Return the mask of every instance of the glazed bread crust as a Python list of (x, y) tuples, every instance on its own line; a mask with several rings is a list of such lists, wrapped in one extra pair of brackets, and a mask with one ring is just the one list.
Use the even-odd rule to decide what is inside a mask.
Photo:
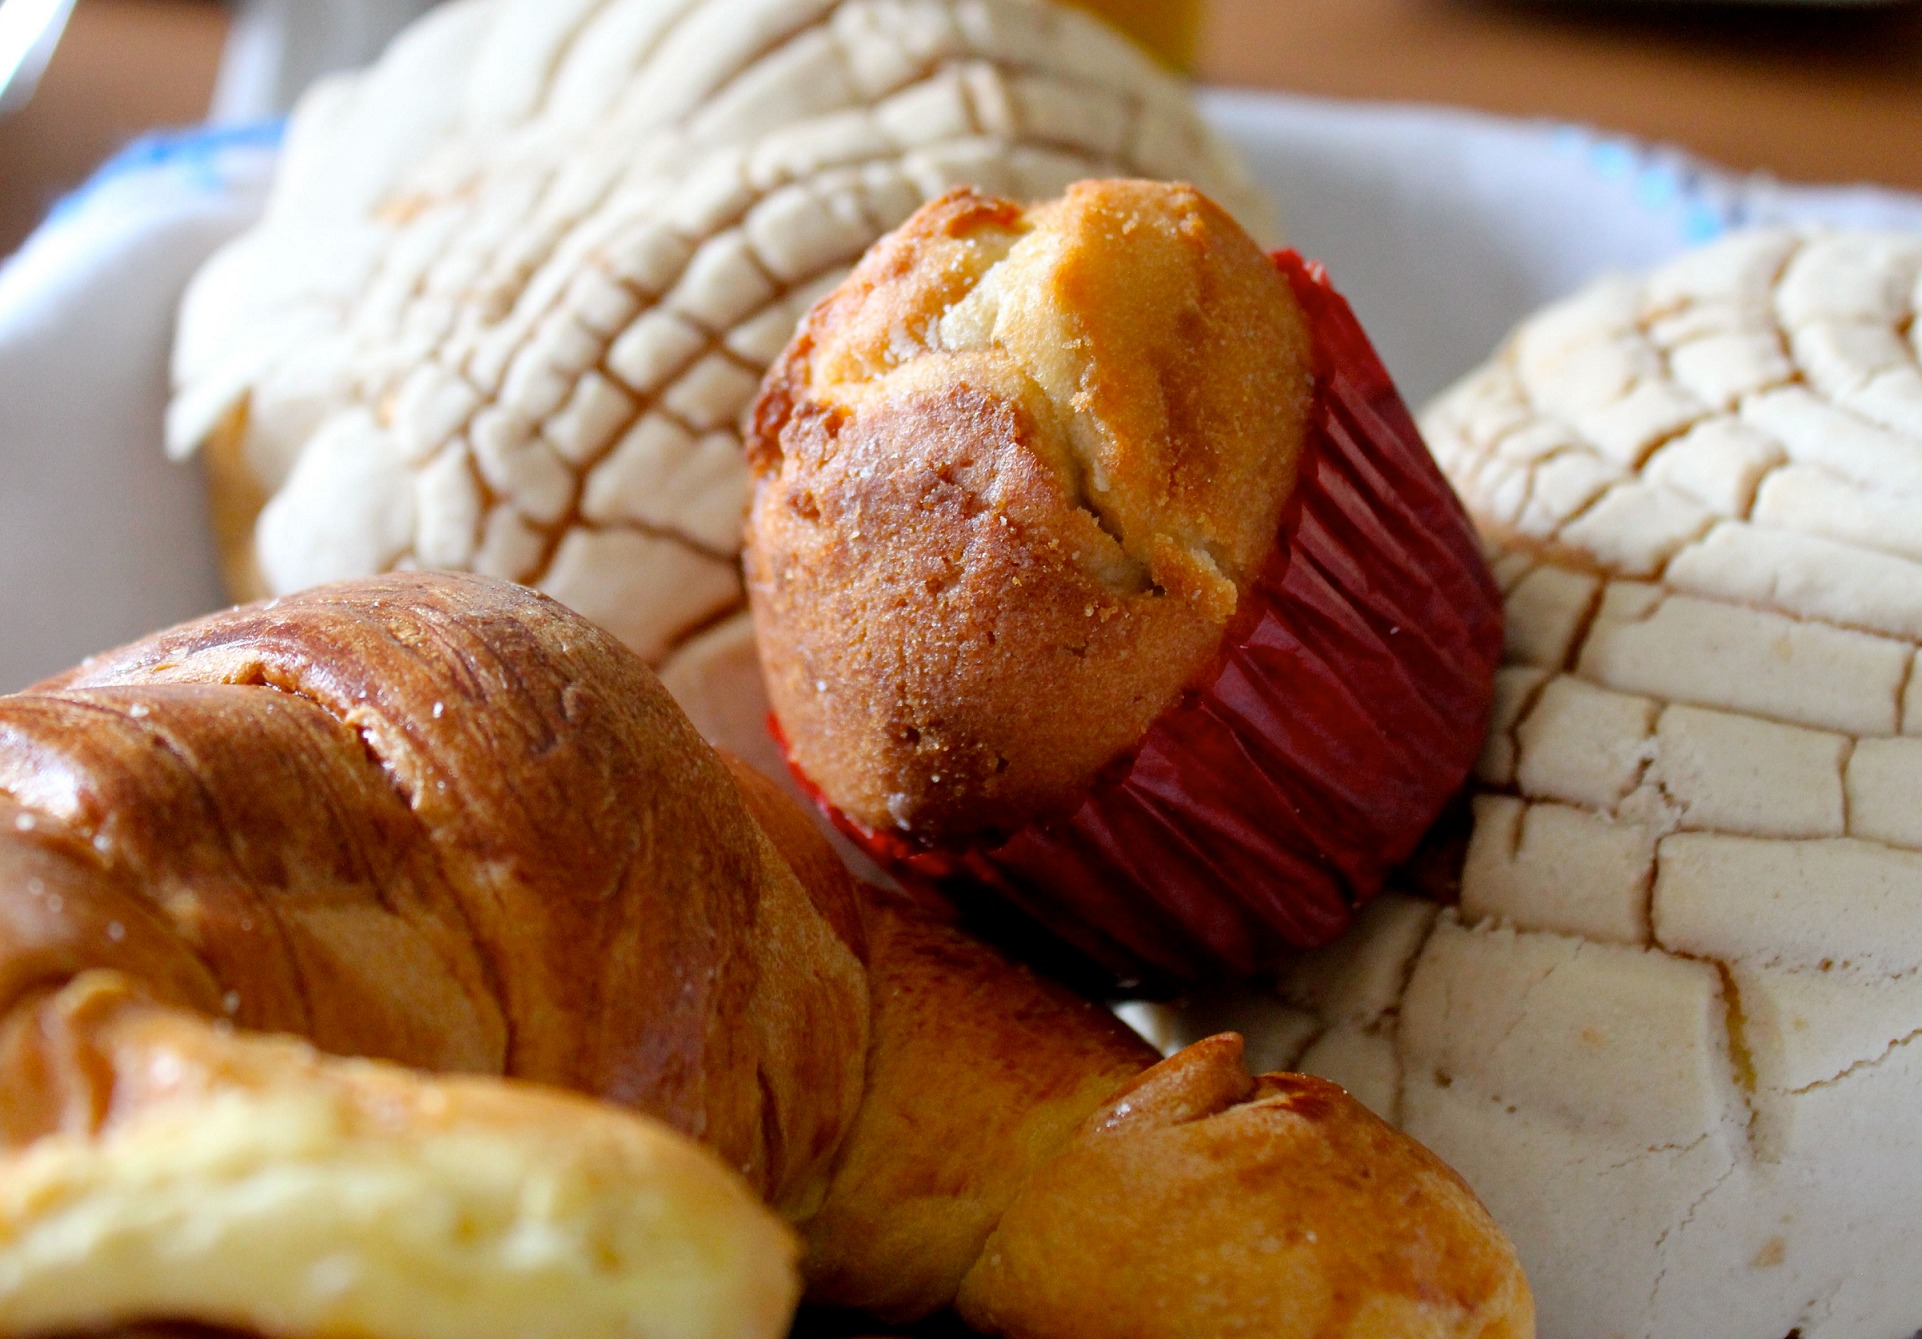
[(1087, 1119), (1061, 1152), (1022, 1187), (960, 1289), (957, 1308), (977, 1329), (1021, 1339), (1085, 1332), (1088, 1296), (1100, 1296), (1113, 1315), (1133, 1318), (1121, 1332), (1307, 1339), (1338, 1334), (1354, 1339), (1527, 1339), (1534, 1334), (1533, 1301), (1511, 1248), (1465, 1183), (1429, 1151), (1397, 1134), (1334, 1084), (1300, 1074), (1247, 1076), (1240, 1037), (1226, 1034), (1200, 1041), (1135, 1079)]
[(961, 190), (932, 203), (868, 254), (849, 280), (813, 311), (768, 377), (749, 437), (756, 485), (746, 566), (771, 697), (796, 763), (849, 817), (876, 829), (907, 827), (934, 839), (977, 837), (1067, 807), (1211, 666), (1243, 593), (1274, 549), (1306, 427), (1312, 384), (1304, 316), (1273, 264), (1226, 214), (1190, 186), (1113, 181), (1080, 183), (1061, 200), (1031, 209)]
[[(794, 1240), (754, 1195), (801, 1215), (818, 1203), (861, 1089), (868, 1005), (859, 959), (746, 813), (731, 780), (643, 665), (610, 638), (555, 604), (501, 582), (410, 574), (230, 612), (156, 636), (0, 703), (0, 1332), (24, 1336), (178, 1316), (276, 1335), (361, 1334), (391, 1339), (782, 1334), (799, 1288)], [(705, 1141), (702, 1151), (640, 1112)], [(809, 973), (762, 970), (803, 957)]]
[[(324, 1050), (432, 1070), (506, 1074), (638, 1107), (714, 1147), (778, 1208), (805, 1213), (817, 1198), (860, 1092), (868, 1005), (860, 962), (744, 810), (732, 780), (646, 668), (610, 637), (551, 601), (485, 578), (398, 574), (229, 612), (149, 638), (0, 704), (0, 887), (43, 891), (0, 903), (0, 1009), (10, 1008), (41, 984), (90, 967), (123, 973), (160, 1002), (228, 1019), (243, 1029), (300, 1035)], [(26, 1141), (46, 1126), (16, 1085), (0, 1118), (0, 1137)], [(816, 965), (808, 982), (758, 964), (804, 952)]]
[[(1458, 1175), (1330, 1083), (1299, 1075), (1249, 1076), (1240, 1036), (1214, 1035), (1165, 1060), (1110, 1013), (1007, 959), (945, 922), (935, 905), (863, 887), (860, 896), (873, 1011), (867, 1089), (821, 1213), (803, 1226), (808, 1297), (903, 1319), (950, 1302), (973, 1327), (1018, 1339), (1128, 1339), (1235, 1334), (1328, 1339), (1531, 1339), (1533, 1300), (1510, 1244)], [(769, 781), (735, 767), (748, 807), (823, 906), (839, 901), (824, 882), (847, 881), (822, 836)]]

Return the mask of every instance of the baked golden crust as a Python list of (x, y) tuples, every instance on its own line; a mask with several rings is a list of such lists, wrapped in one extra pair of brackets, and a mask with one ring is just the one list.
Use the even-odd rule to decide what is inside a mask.
[(180, 1315), (270, 1335), (362, 1334), (388, 1339), (524, 1339), (528, 1336), (682, 1339), (784, 1334), (799, 1290), (794, 1237), (713, 1154), (651, 1120), (579, 1096), (491, 1077), (432, 1075), (388, 1064), (330, 1058), (293, 1039), (263, 1037), (145, 1002), (118, 973), (91, 972), (9, 1019), (5, 1033), (9, 1097), (36, 1070), (66, 1099), (59, 1129), (0, 1157), (0, 1332), (21, 1336)]
[[(860, 1094), (868, 1001), (860, 964), (747, 813), (728, 774), (644, 665), (615, 640), (554, 602), (502, 582), (453, 575), (393, 574), (232, 611), (161, 633), (0, 704), (0, 887), (44, 889), (44, 896), (0, 898), (0, 1014), (40, 983), (92, 967), (121, 971), (163, 1002), (230, 1019), (243, 1028), (300, 1035), (329, 1052), (545, 1082), (637, 1107), (703, 1139), (783, 1209), (813, 1202)], [(760, 965), (800, 951), (815, 964), (807, 980)]]
[(1274, 265), (1228, 216), (1189, 186), (1092, 181), (1032, 210), (964, 191), (938, 199), (870, 252), (847, 282), (814, 310), (767, 379), (749, 440), (756, 480), (746, 566), (772, 699), (797, 765), (851, 817), (874, 828), (906, 827), (938, 839), (1008, 828), (1070, 802), (1211, 664), (1241, 596), (1273, 549), (1305, 430), (1312, 385), (1304, 317)]
[[(859, 959), (747, 814), (728, 775), (633, 655), (561, 606), (500, 582), (413, 574), (219, 614), (111, 654), (0, 705), (0, 1332), (23, 1334), (122, 1320), (191, 1317), (284, 1334), (440, 1335), (781, 1333), (798, 1287), (793, 1242), (719, 1160), (638, 1117), (506, 1080), (537, 1080), (640, 1109), (700, 1139), (778, 1206), (799, 1215), (818, 1202), (861, 1088), (868, 1002)], [(330, 1060), (264, 1033), (292, 1033), (335, 1055), (382, 1057), (409, 1069)], [(512, 1204), (550, 1192), (549, 1210), (514, 1219)], [(330, 1259), (347, 1262), (312, 1288), (308, 1268)], [(507, 1235), (439, 1231), (471, 1220)], [(520, 1263), (489, 1266), (494, 1246)]]
[(820, 906), (857, 907), (873, 1005), (866, 1089), (822, 1208), (804, 1227), (809, 1296), (823, 1303), (899, 1317), (916, 1317), (950, 1302), (1002, 1213), (1029, 1176), (1049, 1159), (1087, 1115), (1159, 1057), (1109, 1012), (1015, 964), (953, 927), (943, 906), (854, 884), (818, 827), (771, 781), (730, 760), (748, 807)]
[[(1021, 967), (901, 899), (871, 892), (867, 906), (874, 1016), (866, 1095), (842, 1152), (823, 1211), (802, 1228), (807, 1245), (803, 1268), (810, 1298), (895, 1318), (914, 1318), (950, 1302), (1006, 1209), (1092, 1112), (1158, 1057), (1112, 1015)], [(1101, 1294), (1097, 1289), (1083, 1298), (1084, 1310), (1099, 1309)], [(1086, 1324), (1059, 1329), (1060, 1336), (1083, 1334)]]
[(1526, 1339), (1534, 1334), (1532, 1299), (1511, 1245), (1460, 1178), (1425, 1149), (1401, 1137), (1332, 1083), (1296, 1074), (1247, 1078), (1239, 1036), (1226, 1034), (1196, 1043), (1130, 1083), (1087, 1119), (1068, 1146), (1021, 1189), (961, 1287), (957, 1307), (973, 1326), (1019, 1339), (1058, 1335), (1260, 1335), (1275, 1339), (1405, 1339), (1409, 1336)]
[[(1401, 1136), (1334, 1085), (1299, 1075), (1248, 1076), (1238, 1036), (1214, 1036), (1165, 1061), (1110, 1014), (1017, 966), (905, 898), (861, 888), (873, 1015), (866, 1091), (821, 1211), (803, 1227), (809, 1298), (895, 1317), (915, 1317), (954, 1298), (964, 1318), (987, 1332), (1040, 1339), (1146, 1339), (1239, 1334), (1326, 1339), (1525, 1339), (1533, 1334), (1532, 1299), (1512, 1247), (1469, 1189), (1440, 1160)], [(823, 904), (836, 899), (817, 884), (847, 881), (822, 838), (767, 781), (736, 767), (751, 809)]]

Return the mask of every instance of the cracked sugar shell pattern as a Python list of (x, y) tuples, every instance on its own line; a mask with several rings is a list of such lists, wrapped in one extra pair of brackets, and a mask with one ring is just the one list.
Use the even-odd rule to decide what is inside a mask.
[[(706, 665), (738, 681), (748, 641), (727, 629), (744, 605), (737, 561), (747, 484), (737, 425), (798, 319), (871, 243), (934, 195), (962, 183), (1020, 198), (1047, 197), (1091, 175), (1187, 176), (1261, 232), (1265, 210), (1229, 151), (1199, 120), (1185, 86), (1125, 40), (1082, 13), (1040, 0), (488, 0), (435, 12), (366, 73), (324, 86), (296, 115), (275, 197), (262, 226), (218, 257), (197, 281), (183, 315), (170, 434), (176, 451), (208, 446), (223, 474), (264, 506), (242, 520), (229, 576), (242, 595), (277, 594), (336, 578), (414, 566), (472, 570), (532, 584), (600, 622), (659, 666), (695, 706)], [(721, 705), (701, 725), (744, 714)]]
[(1179, 1021), (1178, 1036), (1241, 1022), (1255, 1035), (1258, 1061), (1332, 1077), (1434, 1149), (1468, 1179), (1518, 1245), (1550, 1337), (1907, 1339), (1922, 1323), (1914, 1232), (1922, 1196), (1922, 772), (1922, 387), (1915, 320), (1922, 237), (1773, 232), (1733, 237), (1642, 278), (1610, 280), (1524, 325), (1498, 356), (1432, 407), (1425, 424), (1433, 449), (1490, 535), (1508, 612), (1508, 646), (1455, 909), (1394, 895), (1368, 909), (1353, 937), (1283, 972), (1285, 1005), (1201, 1010)]

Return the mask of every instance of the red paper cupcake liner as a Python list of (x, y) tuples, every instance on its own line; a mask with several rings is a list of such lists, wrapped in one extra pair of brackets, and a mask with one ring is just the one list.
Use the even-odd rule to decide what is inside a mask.
[(1332, 941), (1417, 843), (1465, 779), (1482, 745), (1502, 643), (1501, 602), (1467, 519), (1347, 302), (1331, 286), (1323, 269), (1285, 251), (1275, 259), (1308, 317), (1315, 361), (1316, 397), (1295, 487), (1273, 556), (1244, 600), (1213, 673), (1155, 721), (1134, 751), (1109, 766), (1070, 815), (1034, 822), (991, 845), (938, 849), (849, 821), (799, 778), (841, 829), (904, 882), (930, 885), (966, 908), (988, 895), (1013, 906), (1128, 986), (1254, 974), (1287, 949)]

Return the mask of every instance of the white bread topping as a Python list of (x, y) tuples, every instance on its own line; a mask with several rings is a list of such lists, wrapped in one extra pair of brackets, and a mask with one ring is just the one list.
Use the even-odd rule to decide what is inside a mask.
[[(1542, 1332), (1558, 1339), (1907, 1337), (1922, 1324), (1922, 1285), (1912, 1245), (1922, 1182), (1922, 918), (1922, 386), (1916, 318), (1922, 237), (1773, 232), (1734, 236), (1643, 278), (1611, 279), (1536, 317), (1425, 416), (1429, 441), (1488, 535), (1507, 602), (1508, 646), (1455, 909), (1394, 895), (1368, 909), (1353, 937), (1285, 973), (1262, 1026), (1289, 1042), (1264, 1058), (1340, 1080), (1463, 1172), (1517, 1244), (1540, 1307)], [(1221, 1007), (1174, 1023), (1178, 1035), (1233, 1023)]]
[(601, 622), (658, 665), (742, 606), (737, 556), (747, 486), (737, 424), (799, 318), (873, 241), (934, 195), (961, 183), (1020, 198), (1052, 197), (1077, 178), (1115, 175), (1190, 178), (1261, 233), (1266, 211), (1228, 149), (1203, 126), (1180, 80), (1092, 17), (1046, 0), (461, 0), (416, 25), (371, 71), (329, 82), (301, 106), (266, 220), (213, 260), (194, 285), (182, 316), (169, 442), (183, 455), (224, 432), (263, 502), (240, 594), (278, 594), (333, 578), (411, 565), (474, 570), (533, 584)]

